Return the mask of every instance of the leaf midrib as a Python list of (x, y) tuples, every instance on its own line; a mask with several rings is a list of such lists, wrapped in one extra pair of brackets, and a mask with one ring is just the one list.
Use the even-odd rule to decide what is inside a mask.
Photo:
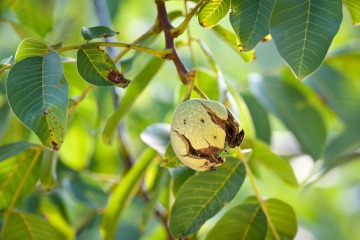
[(310, 0), (306, 0), (308, 3), (307, 17), (306, 20), (305, 25), (306, 23), (305, 33), (304, 37), (302, 50), (300, 59), (300, 63), (298, 73), (296, 75), (300, 77), (301, 72), (303, 64), (303, 59), (305, 54), (305, 50), (307, 38), (309, 24), (310, 12), (311, 3)]

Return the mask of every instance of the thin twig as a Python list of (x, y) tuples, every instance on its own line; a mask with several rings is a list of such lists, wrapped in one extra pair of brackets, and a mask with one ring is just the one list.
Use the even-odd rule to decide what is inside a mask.
[(78, 97), (72, 104), (69, 108), (67, 112), (67, 117), (69, 117), (71, 113), (75, 108), (87, 95), (93, 87), (93, 85), (88, 85)]

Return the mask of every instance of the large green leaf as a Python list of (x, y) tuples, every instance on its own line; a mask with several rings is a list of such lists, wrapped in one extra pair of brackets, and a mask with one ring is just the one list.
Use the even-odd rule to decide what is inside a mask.
[(101, 221), (101, 232), (105, 240), (114, 239), (115, 234), (117, 225), (120, 218), (124, 210), (132, 199), (138, 190), (140, 181), (145, 171), (153, 159), (156, 153), (153, 149), (147, 149), (139, 158), (136, 163), (126, 175), (122, 179), (121, 183), (117, 185), (112, 194), (110, 198), (107, 206)]
[(288, 161), (280, 157), (274, 153), (270, 150), (269, 146), (260, 141), (255, 141), (252, 148), (253, 152), (253, 153), (251, 157), (251, 163), (256, 163), (264, 166), (273, 171), (287, 183), (292, 186), (297, 186), (298, 184), (297, 180), (295, 176), (292, 168)]
[(129, 87), (125, 93), (119, 106), (109, 119), (105, 127), (103, 135), (105, 142), (110, 142), (114, 132), (116, 129), (118, 124), (128, 112), (138, 97), (157, 73), (165, 60), (154, 57), (149, 60), (149, 61), (142, 69), (133, 80), (133, 83)]
[(0, 162), (0, 209), (4, 209), (10, 207), (8, 206), (14, 207), (17, 201), (25, 197), (32, 189), (38, 180), (40, 173), (40, 161), (41, 149), (38, 147), (34, 147), (26, 150), (25, 146), (12, 144), (4, 147), (0, 148), (1, 151), (6, 150), (10, 146), (17, 150), (12, 150), (10, 154), (7, 154), (8, 159)]
[(86, 81), (94, 85), (101, 86), (116, 86), (126, 88), (131, 81), (127, 79), (119, 72), (110, 56), (95, 43), (91, 43), (86, 45), (82, 48), (78, 50), (77, 55), (77, 65), (78, 71), (82, 78)]
[(206, 240), (231, 239), (256, 240), (264, 240), (266, 236), (267, 230), (267, 219), (258, 202), (254, 201), (246, 201), (246, 202), (228, 210), (224, 215), (210, 231), (207, 235)]
[(326, 1), (320, 0), (277, 0), (272, 15), (270, 25), (270, 32), (278, 50), (283, 59), (287, 62), (298, 79), (303, 79), (318, 69), (322, 63), (333, 39), (338, 31), (342, 18), (342, 0), (330, 0)]
[(48, 239), (55, 240), (62, 240), (66, 239), (59, 231), (47, 222), (42, 218), (36, 215), (26, 213), (18, 212), (12, 212), (7, 218), (4, 227), (4, 239), (9, 240), (50, 240)]
[(255, 51), (253, 50), (245, 52), (242, 52), (237, 43), (237, 39), (236, 34), (226, 29), (219, 25), (217, 25), (212, 28), (212, 29), (216, 35), (227, 43), (233, 49), (238, 53), (239, 53), (242, 58), (245, 62), (250, 62), (255, 59)]
[[(277, 199), (269, 199), (264, 201), (267, 211), (272, 222), (278, 235), (283, 239), (294, 239), (297, 232), (297, 221), (295, 213), (291, 206), (290, 206), (284, 202)], [(273, 234), (269, 228), (267, 235), (266, 240), (276, 239)]]
[(15, 56), (15, 60), (18, 62), (28, 57), (33, 56), (40, 56), (44, 55), (50, 51), (51, 47), (48, 45), (40, 41), (34, 39), (28, 38), (22, 41), (19, 45), (16, 52)]
[(200, 25), (207, 28), (210, 28), (214, 26), (228, 14), (230, 9), (230, 0), (207, 0), (202, 6), (199, 11), (198, 16), (198, 20)]
[(19, 20), (22, 24), (30, 28), (35, 31), (42, 36), (45, 36), (45, 34), (52, 30), (53, 24), (53, 18), (54, 14), (53, 14), (55, 7), (55, 0), (23, 0), (21, 1), (17, 0), (15, 1), (10, 1), (11, 6)]
[(94, 27), (86, 28), (88, 27), (82, 27), (81, 32), (82, 35), (84, 39), (88, 41), (97, 38), (105, 38), (113, 36), (119, 34), (119, 32), (117, 32), (105, 26), (98, 26)]
[(280, 119), (284, 124), (295, 136), (298, 140), (304, 152), (310, 155), (312, 158), (317, 159), (321, 156), (325, 144), (326, 132), (324, 121), (316, 106), (306, 94), (302, 91), (303, 85), (295, 79), (284, 76), (275, 76), (264, 79), (260, 76), (254, 76), (250, 81), (251, 90), (266, 109), (270, 111)]
[(357, 25), (360, 24), (360, 1), (356, 0), (343, 0), (343, 2), (349, 11), (351, 15), (353, 22), (353, 24)]
[(238, 47), (243, 51), (249, 51), (255, 48), (255, 47), (263, 38), (269, 34), (269, 25), (270, 19), (275, 2), (275, 0), (233, 0), (231, 3), (231, 7), (232, 11), (230, 15), (230, 22), (238, 38), (237, 39)]
[(244, 180), (246, 174), (244, 166), (239, 159), (233, 158), (227, 158), (224, 165), (217, 167), (216, 172), (207, 171), (205, 172), (199, 172), (184, 183), (177, 194), (174, 204), (171, 211), (170, 222), (170, 229), (171, 233), (174, 238), (183, 238), (197, 231), (206, 221), (212, 217), (223, 208), (224, 204), (230, 202), (235, 196), (239, 190)]
[(35, 133), (46, 147), (52, 150), (57, 150), (61, 147), (65, 134), (66, 119), (68, 99), (68, 85), (63, 75), (62, 62), (59, 54), (53, 51), (43, 56), (39, 56), (29, 57), (15, 64), (10, 71), (8, 77), (6, 85), (8, 101), (12, 110), (22, 123)]

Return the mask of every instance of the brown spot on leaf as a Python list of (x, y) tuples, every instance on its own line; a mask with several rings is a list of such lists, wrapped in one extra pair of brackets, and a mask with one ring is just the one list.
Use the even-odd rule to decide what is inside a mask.
[(58, 151), (59, 150), (58, 145), (56, 142), (52, 141), (52, 143), (51, 141), (52, 147), (54, 151)]
[(107, 79), (114, 83), (128, 83), (131, 81), (127, 79), (123, 76), (123, 74), (111, 68), (110, 67), (109, 72), (107, 76)]

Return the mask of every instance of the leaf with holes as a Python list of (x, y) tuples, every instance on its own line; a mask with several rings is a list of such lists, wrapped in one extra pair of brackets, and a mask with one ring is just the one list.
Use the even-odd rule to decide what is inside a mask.
[(266, 217), (259, 204), (256, 200), (250, 201), (248, 200), (243, 203), (227, 211), (217, 223), (209, 232), (207, 235), (206, 240), (229, 239), (264, 240), (267, 233), (267, 228), (268, 226)]
[(82, 27), (81, 32), (82, 35), (84, 39), (88, 41), (97, 38), (106, 38), (119, 34), (119, 32), (117, 32), (105, 26), (98, 26), (94, 27), (86, 28), (88, 27)]
[(28, 38), (22, 41), (19, 45), (16, 52), (15, 56), (15, 60), (18, 62), (28, 57), (33, 56), (41, 56), (46, 54), (51, 50), (50, 46), (40, 41), (34, 39)]
[(4, 235), (4, 239), (9, 240), (16, 240), (21, 239), (28, 240), (49, 240), (47, 239), (56, 240), (61, 240), (66, 239), (64, 235), (51, 225), (42, 218), (36, 215), (20, 212), (13, 212), (5, 218), (5, 222), (3, 226), (4, 228), (3, 233)]
[(214, 26), (228, 14), (230, 9), (230, 0), (207, 0), (202, 6), (199, 11), (198, 16), (198, 20), (200, 25), (207, 28), (210, 28)]
[[(41, 149), (38, 147), (30, 147), (32, 146), (25, 143), (18, 143), (4, 146), (0, 148), (1, 157), (6, 157), (6, 160), (0, 161), (0, 209), (2, 210), (8, 208), (9, 206), (14, 207), (17, 201), (23, 198), (32, 190), (39, 178), (40, 172), (40, 157)], [(11, 146), (13, 149), (5, 154), (4, 151), (8, 150)]]
[(68, 99), (68, 85), (63, 75), (62, 62), (59, 54), (53, 51), (43, 56), (35, 56), (26, 58), (20, 61), (13, 66), (9, 73), (6, 85), (7, 95), (10, 107), (21, 122), (36, 134), (44, 145), (51, 150), (57, 150), (61, 147), (65, 134)]
[(246, 174), (244, 166), (240, 160), (235, 158), (227, 158), (225, 163), (217, 168), (215, 173), (210, 171), (200, 172), (189, 178), (181, 187), (177, 195), (171, 211), (170, 222), (170, 229), (171, 233), (174, 238), (183, 238), (197, 231), (206, 221), (212, 217), (222, 209), (226, 203), (230, 202), (235, 196), (239, 190), (244, 180)]
[(342, 19), (342, 0), (330, 0), (326, 1), (318, 0), (300, 0), (296, 1), (290, 0), (278, 0), (275, 5), (271, 19), (270, 26), (270, 32), (277, 48), (281, 56), (291, 68), (298, 79), (303, 79), (318, 69), (322, 63), (333, 39), (337, 33)]
[(255, 48), (256, 45), (269, 34), (269, 24), (271, 15), (275, 4), (275, 0), (233, 0), (231, 3), (231, 7), (232, 11), (230, 14), (230, 22), (237, 36), (237, 42), (238, 46), (241, 51), (249, 51)]
[(110, 56), (95, 43), (93, 44), (86, 44), (83, 48), (78, 50), (77, 55), (77, 68), (80, 75), (84, 80), (91, 84), (99, 86), (116, 86), (126, 88), (131, 81), (127, 79), (119, 72)]
[(356, 25), (360, 24), (360, 1), (358, 0), (343, 0), (344, 5), (346, 6), (350, 13), (353, 21), (353, 24)]

